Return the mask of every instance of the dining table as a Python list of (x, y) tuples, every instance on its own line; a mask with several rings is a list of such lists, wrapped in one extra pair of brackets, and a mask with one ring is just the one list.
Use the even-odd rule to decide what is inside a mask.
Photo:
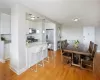
[[(65, 54), (69, 53), (72, 54), (72, 60), (71, 65), (77, 66), (82, 68), (81, 61), (81, 55), (85, 56), (89, 56), (92, 55), (88, 52), (83, 52), (79, 51), (71, 50), (64, 49), (63, 51), (67, 53)], [(78, 64), (75, 64), (74, 61), (74, 54), (76, 54), (78, 58)]]

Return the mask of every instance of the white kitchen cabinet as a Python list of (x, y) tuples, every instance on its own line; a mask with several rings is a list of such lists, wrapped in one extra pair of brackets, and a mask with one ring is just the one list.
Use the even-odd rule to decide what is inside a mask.
[(9, 59), (10, 57), (10, 47), (11, 43), (8, 43), (4, 45), (4, 56), (5, 60)]
[(0, 41), (0, 62), (4, 63), (5, 62), (4, 57), (4, 41)]
[(0, 13), (0, 34), (11, 34), (11, 20), (10, 15), (4, 13)]

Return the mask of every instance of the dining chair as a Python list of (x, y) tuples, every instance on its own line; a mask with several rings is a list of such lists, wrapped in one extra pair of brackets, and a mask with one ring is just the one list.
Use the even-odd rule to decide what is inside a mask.
[[(47, 55), (47, 61), (44, 57), (46, 56), (45, 52), (46, 54), (47, 49), (47, 45), (43, 45), (42, 50), (42, 58), (43, 68), (44, 66), (44, 61), (49, 62), (49, 56)], [(48, 52), (47, 51), (47, 53), (48, 53)]]
[(67, 63), (68, 64), (72, 62), (72, 54), (68, 52), (64, 52), (64, 49), (68, 49), (67, 48), (69, 44), (68, 45), (67, 40), (65, 40), (61, 42), (61, 46), (62, 44), (61, 49), (61, 59), (64, 64)]
[(70, 64), (71, 64), (72, 60), (72, 54), (67, 52), (63, 52), (62, 50), (62, 59), (64, 64), (67, 64), (65, 63)]
[[(94, 44), (93, 50), (91, 55), (90, 53), (90, 57), (89, 55), (87, 59), (87, 57), (83, 59), (81, 59), (81, 67), (83, 68), (87, 67), (92, 69), (93, 70), (95, 69), (93, 67), (94, 63), (94, 59), (97, 49), (97, 44)], [(88, 70), (90, 70), (89, 68)]]
[[(85, 51), (91, 54), (92, 56), (94, 45), (94, 44), (91, 40), (89, 46), (88, 51)], [(82, 56), (81, 54), (81, 59), (86, 59), (87, 58), (88, 60), (89, 56), (83, 55)]]
[(92, 53), (94, 44), (91, 40), (89, 45), (88, 52), (91, 53)]
[[(39, 71), (37, 69), (39, 63), (37, 62), (39, 62), (42, 50), (42, 46), (38, 46), (40, 47), (36, 48), (35, 52), (32, 53), (34, 57), (34, 53), (36, 56), (36, 62), (34, 72), (35, 72)], [(31, 58), (31, 60), (32, 60), (32, 59)], [(32, 70), (33, 70), (33, 69), (32, 68)]]

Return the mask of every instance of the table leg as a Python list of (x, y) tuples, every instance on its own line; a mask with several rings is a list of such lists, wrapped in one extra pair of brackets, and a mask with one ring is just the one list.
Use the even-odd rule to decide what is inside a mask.
[(72, 54), (72, 58), (71, 65), (73, 65), (73, 52)]
[(81, 55), (79, 55), (79, 64), (81, 68)]

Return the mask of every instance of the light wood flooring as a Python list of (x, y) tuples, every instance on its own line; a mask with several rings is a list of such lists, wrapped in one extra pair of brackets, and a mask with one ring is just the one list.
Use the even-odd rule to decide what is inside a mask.
[(68, 65), (62, 64), (61, 59), (60, 51), (56, 51), (58, 52), (52, 52), (57, 55), (54, 57), (56, 58), (52, 59), (50, 57), (50, 61), (49, 63), (45, 62), (45, 66), (43, 67), (38, 66), (38, 72), (35, 72), (31, 69), (33, 68), (34, 70), (34, 65), (33, 67), (29, 69), (25, 72), (20, 75), (19, 76), (15, 74), (15, 73), (10, 70), (8, 64), (9, 66), (9, 62), (3, 63), (5, 64), (1, 63), (0, 64), (0, 80), (97, 80), (93, 73), (89, 71), (81, 69), (80, 68)]

